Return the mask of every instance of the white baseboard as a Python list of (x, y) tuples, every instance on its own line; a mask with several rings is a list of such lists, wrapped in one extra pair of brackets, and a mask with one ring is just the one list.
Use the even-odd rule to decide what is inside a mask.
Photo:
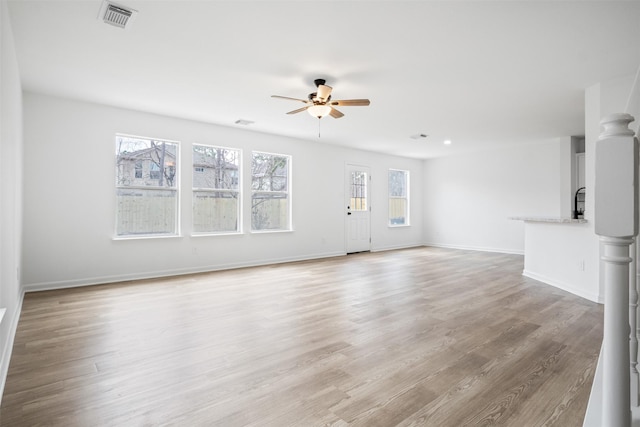
[(412, 248), (423, 247), (426, 245), (420, 244), (414, 244), (412, 245), (400, 245), (386, 246), (373, 248), (372, 247), (371, 252), (380, 252), (396, 250), (408, 249)]
[(438, 243), (424, 243), (423, 246), (427, 246), (443, 248), (454, 249), (467, 250), (487, 252), (504, 253), (509, 254), (524, 255), (524, 249), (510, 249), (502, 248), (484, 247), (472, 246), (458, 245), (454, 245)]
[(104, 276), (62, 281), (45, 282), (28, 284), (24, 286), (24, 292), (34, 292), (69, 288), (112, 283), (136, 280), (149, 279), (190, 274), (203, 273), (224, 270), (253, 267), (265, 265), (276, 264), (334, 257), (347, 255), (345, 252), (329, 252), (331, 253), (316, 254), (312, 256), (306, 256), (266, 259), (258, 262), (241, 262), (199, 267), (195, 268), (185, 268), (144, 272), (128, 274)]
[(17, 330), (18, 323), (22, 309), (25, 292), (21, 288), (18, 302), (11, 317), (5, 316), (4, 321), (9, 322), (9, 331), (6, 342), (4, 344), (4, 350), (2, 353), (0, 361), (0, 402), (3, 395), (7, 377), (15, 338)]
[(563, 290), (573, 294), (589, 300), (600, 304), (604, 303), (604, 299), (598, 294), (594, 294), (590, 292), (587, 292), (574, 286), (564, 283), (555, 279), (550, 278), (540, 274), (526, 270), (524, 270), (522, 274), (525, 276)]

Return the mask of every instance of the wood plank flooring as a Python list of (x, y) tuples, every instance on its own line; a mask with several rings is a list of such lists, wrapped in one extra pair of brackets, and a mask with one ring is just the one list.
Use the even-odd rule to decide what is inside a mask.
[(25, 296), (0, 412), (0, 425), (5, 426), (392, 426), (419, 426), (455, 427), (471, 425), (536, 426), (582, 426), (602, 338), (603, 307), (522, 276), (523, 256), (441, 249), (428, 247), (378, 253), (363, 253), (337, 258), (29, 294)]

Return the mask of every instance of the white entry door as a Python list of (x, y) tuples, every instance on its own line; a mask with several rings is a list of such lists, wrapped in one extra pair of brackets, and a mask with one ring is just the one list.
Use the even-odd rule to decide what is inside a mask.
[(347, 253), (361, 252), (370, 250), (371, 243), (370, 226), (370, 216), (371, 212), (369, 203), (370, 187), (371, 182), (369, 168), (364, 166), (346, 164), (346, 198), (345, 203), (346, 229), (347, 233), (346, 240)]

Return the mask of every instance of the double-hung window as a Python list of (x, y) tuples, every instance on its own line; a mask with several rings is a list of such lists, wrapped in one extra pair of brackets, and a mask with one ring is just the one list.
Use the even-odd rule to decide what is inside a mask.
[(116, 224), (116, 236), (121, 237), (154, 236), (178, 236), (178, 163), (179, 147), (176, 142), (121, 135), (116, 135), (116, 197), (117, 201)]
[(231, 233), (240, 231), (240, 176), (241, 154), (240, 150), (206, 145), (193, 145), (193, 233)]
[(409, 225), (409, 171), (390, 169), (388, 176), (389, 204), (389, 226), (398, 226)]
[(290, 199), (291, 157), (287, 155), (252, 152), (252, 196), (251, 225), (253, 231), (274, 231), (291, 230), (291, 208)]

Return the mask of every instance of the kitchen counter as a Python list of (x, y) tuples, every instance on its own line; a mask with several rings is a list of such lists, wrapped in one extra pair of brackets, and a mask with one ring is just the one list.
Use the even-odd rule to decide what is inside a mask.
[(569, 224), (573, 223), (578, 224), (585, 223), (589, 222), (585, 219), (576, 219), (564, 217), (551, 217), (529, 216), (515, 216), (508, 219), (515, 220), (521, 220), (527, 222), (557, 223), (565, 224)]

